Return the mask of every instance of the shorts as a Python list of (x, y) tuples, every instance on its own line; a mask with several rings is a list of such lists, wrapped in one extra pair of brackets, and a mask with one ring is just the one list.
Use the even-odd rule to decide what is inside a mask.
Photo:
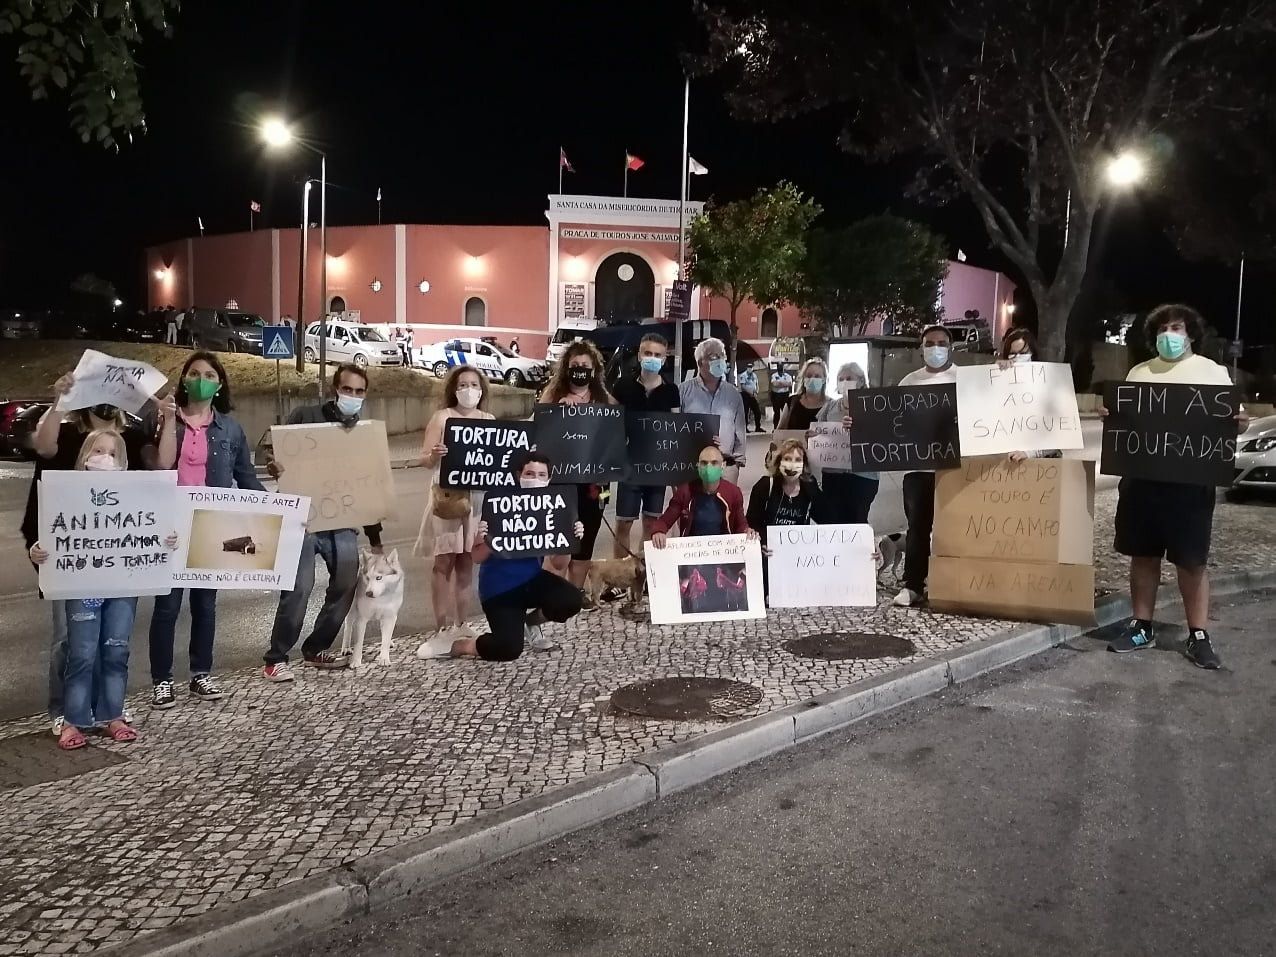
[(620, 521), (634, 521), (641, 515), (654, 518), (663, 514), (666, 486), (649, 486), (624, 483), (618, 483), (616, 495), (616, 518)]
[(606, 491), (606, 486), (601, 487), (594, 485), (578, 485), (577, 515), (584, 528), (584, 534), (572, 556), (573, 561), (591, 561), (596, 541), (602, 523), (604, 503), (599, 496), (600, 491)]
[(1175, 566), (1191, 570), (1201, 569), (1207, 565), (1211, 542), (1216, 493), (1214, 487), (1163, 482), (1123, 477), (1119, 484), (1119, 496), (1115, 519), (1115, 551), (1133, 558), (1166, 558)]

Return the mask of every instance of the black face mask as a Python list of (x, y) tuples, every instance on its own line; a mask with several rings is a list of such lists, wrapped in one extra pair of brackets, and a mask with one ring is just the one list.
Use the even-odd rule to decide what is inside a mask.
[(102, 421), (110, 421), (116, 418), (118, 410), (114, 405), (106, 404), (99, 404), (90, 408), (90, 413)]
[(569, 382), (575, 386), (585, 386), (590, 384), (593, 378), (593, 373), (592, 369), (578, 368), (571, 368), (569, 371)]

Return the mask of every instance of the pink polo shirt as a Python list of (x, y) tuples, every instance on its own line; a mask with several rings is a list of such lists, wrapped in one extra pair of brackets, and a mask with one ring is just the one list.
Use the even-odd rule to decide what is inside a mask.
[(181, 447), (178, 452), (177, 463), (177, 485), (182, 486), (204, 486), (207, 481), (207, 471), (208, 450), (207, 429), (212, 421), (211, 415), (200, 424), (195, 424), (183, 415), (185, 426)]

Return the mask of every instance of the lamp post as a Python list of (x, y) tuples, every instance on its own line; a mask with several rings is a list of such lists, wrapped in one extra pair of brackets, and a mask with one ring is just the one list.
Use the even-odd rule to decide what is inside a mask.
[(309, 199), (313, 181), (307, 177), (303, 186), (302, 217), (300, 227), (300, 249), (298, 307), (298, 325), (300, 336), (294, 329), (294, 347), (296, 351), (295, 361), (298, 373), (303, 373), (305, 364), (304, 349), (304, 332), (308, 325), (305, 306), (308, 259)]
[[(1145, 174), (1145, 165), (1140, 155), (1133, 151), (1127, 150), (1109, 160), (1104, 171), (1105, 180), (1112, 187), (1127, 188), (1141, 181)], [(1063, 244), (1066, 250), (1070, 231), (1070, 224), (1072, 208), (1071, 189), (1068, 189), (1066, 198), (1065, 225)]]
[[(320, 189), (321, 295), (321, 313), (319, 331), (319, 360), (318, 389), (321, 402), (325, 396), (326, 345), (328, 308), (327, 285), (326, 201), (326, 154), (296, 137), (288, 124), (280, 117), (270, 117), (261, 124), (261, 137), (268, 146), (282, 148), (296, 144), (319, 156), (321, 161)], [(303, 200), (302, 260), (301, 291), (299, 306), (299, 319), (305, 324), (304, 300), (306, 253), (306, 231), (308, 227), (308, 199), (310, 183), (308, 179)]]

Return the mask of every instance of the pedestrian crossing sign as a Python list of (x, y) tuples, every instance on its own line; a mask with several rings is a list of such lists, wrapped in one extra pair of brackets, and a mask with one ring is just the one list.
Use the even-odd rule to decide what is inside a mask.
[(264, 357), (272, 359), (291, 359), (295, 357), (293, 332), (295, 331), (289, 326), (265, 326), (262, 331), (262, 353)]

